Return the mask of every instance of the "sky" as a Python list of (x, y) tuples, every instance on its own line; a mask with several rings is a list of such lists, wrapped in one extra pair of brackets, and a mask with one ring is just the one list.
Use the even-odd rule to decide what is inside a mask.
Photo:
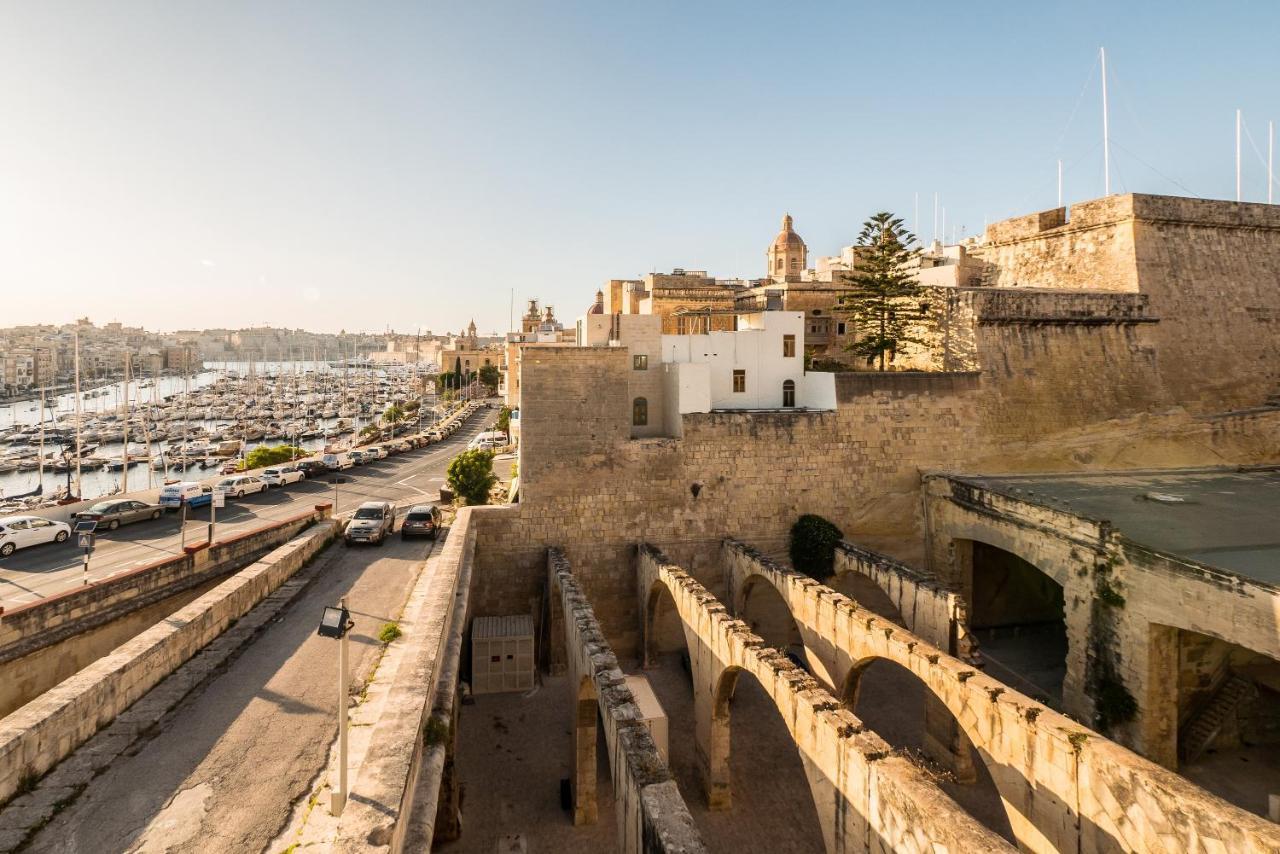
[(1244, 198), (1266, 201), (1267, 121), (1280, 119), (1280, 3), (1050, 3), (558, 2), (253, 2), (0, 0), (0, 326), (88, 317), (160, 330), (271, 325), (325, 331), (451, 331), (474, 318), (483, 332), (507, 329), (510, 312), (536, 296), (568, 324), (585, 311), (604, 282), (683, 266), (726, 278), (763, 276), (764, 251), (788, 211), (815, 259), (853, 241), (863, 220), (880, 209), (904, 216), (926, 241), (934, 236), (934, 193), (946, 211), (946, 237), (979, 233), (986, 222), (1057, 206), (1057, 160), (1062, 159), (1067, 204), (1103, 195), (1099, 46), (1107, 47), (1113, 190), (1235, 198), (1235, 110), (1244, 115)]

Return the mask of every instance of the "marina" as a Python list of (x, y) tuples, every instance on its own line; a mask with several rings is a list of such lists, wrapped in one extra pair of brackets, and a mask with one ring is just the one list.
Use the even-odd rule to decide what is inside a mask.
[(396, 404), (410, 411), (424, 405), (423, 418), (434, 418), (434, 376), (409, 368), (375, 368), (318, 362), (206, 363), (201, 371), (187, 376), (166, 376), (131, 379), (80, 393), (79, 402), (74, 393), (0, 407), (0, 512), (14, 512), (48, 506), (79, 497), (87, 499), (160, 485), (188, 474), (215, 471), (261, 445), (290, 444), (309, 451), (351, 447), (362, 428), (378, 422), (387, 407)]

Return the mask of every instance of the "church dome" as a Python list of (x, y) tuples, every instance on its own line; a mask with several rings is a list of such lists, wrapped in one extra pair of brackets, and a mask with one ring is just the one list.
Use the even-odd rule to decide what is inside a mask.
[(791, 216), (787, 213), (782, 220), (782, 229), (773, 242), (773, 246), (777, 248), (786, 248), (790, 247), (799, 248), (805, 246), (804, 242), (800, 236), (794, 231), (792, 225), (793, 221)]

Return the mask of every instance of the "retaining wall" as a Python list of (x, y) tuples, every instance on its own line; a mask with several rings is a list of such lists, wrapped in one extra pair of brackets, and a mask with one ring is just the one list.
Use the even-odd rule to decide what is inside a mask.
[(45, 773), (223, 631), (283, 583), (331, 540), (337, 524), (327, 520), (222, 582), (216, 588), (0, 721), (0, 803), (11, 797), (30, 776)]

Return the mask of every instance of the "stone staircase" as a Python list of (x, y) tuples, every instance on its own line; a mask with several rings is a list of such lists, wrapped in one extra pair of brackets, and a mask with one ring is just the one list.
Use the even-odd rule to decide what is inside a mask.
[(1230, 717), (1234, 715), (1239, 705), (1253, 694), (1255, 690), (1253, 683), (1234, 674), (1228, 674), (1210, 701), (1186, 725), (1180, 738), (1180, 751), (1183, 762), (1194, 762), (1213, 741)]

